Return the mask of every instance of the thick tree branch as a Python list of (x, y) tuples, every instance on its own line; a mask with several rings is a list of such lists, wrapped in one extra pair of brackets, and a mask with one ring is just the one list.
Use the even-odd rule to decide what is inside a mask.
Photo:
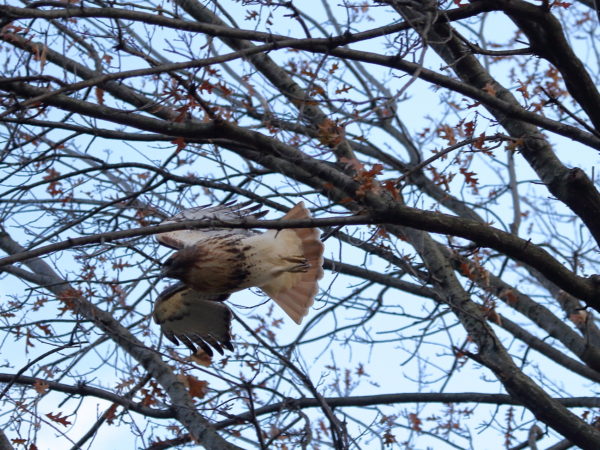
[(83, 397), (90, 396), (109, 401), (122, 406), (127, 410), (133, 411), (142, 415), (162, 419), (170, 419), (175, 417), (173, 411), (169, 409), (162, 410), (148, 407), (126, 398), (121, 395), (102, 389), (86, 385), (86, 382), (81, 382), (76, 385), (70, 385), (40, 378), (21, 375), (17, 376), (7, 373), (0, 373), (0, 383), (12, 383), (20, 385), (32, 386), (37, 383), (41, 383), (46, 386), (49, 391), (54, 391), (66, 393)]
[[(510, 395), (504, 394), (464, 393), (400, 393), (398, 394), (387, 394), (364, 396), (336, 397), (328, 397), (324, 399), (331, 408), (378, 406), (409, 403), (444, 403), (449, 404), (468, 403), (523, 406), (519, 401)], [(246, 413), (224, 420), (214, 425), (218, 428), (224, 428), (234, 425), (247, 422), (261, 416), (284, 411), (311, 408), (317, 408), (321, 406), (319, 400), (307, 398), (291, 399), (271, 404), (254, 410), (253, 415)], [(571, 398), (554, 398), (555, 401), (569, 408), (583, 407), (592, 408), (600, 407), (600, 400), (595, 397), (573, 397)], [(190, 441), (189, 436), (183, 436), (174, 440), (156, 444), (148, 448), (148, 450), (156, 450), (168, 448), (174, 445), (181, 445)]]

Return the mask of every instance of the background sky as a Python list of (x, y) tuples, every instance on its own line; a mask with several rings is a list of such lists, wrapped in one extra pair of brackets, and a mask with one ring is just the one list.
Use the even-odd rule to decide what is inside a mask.
[[(431, 301), (379, 286), (366, 287), (353, 301), (338, 307), (336, 314), (320, 315), (333, 305), (330, 292), (341, 298), (356, 291), (359, 282), (354, 278), (328, 271), (320, 284), (323, 290), (306, 321), (308, 325), (293, 356), (294, 360), (309, 373), (313, 383), (324, 390), (339, 385), (338, 396), (405, 392), (505, 392), (488, 371), (470, 362), (459, 368), (448, 344), (461, 347), (467, 337), (447, 311), (438, 309)], [(378, 67), (368, 66), (369, 75), (382, 82), (397, 99), (398, 117), (412, 134), (420, 134), (425, 159), (444, 147), (447, 141), (431, 131), (444, 113), (448, 122), (459, 122), (465, 114), (447, 108), (450, 99), (426, 83)], [(68, 429), (49, 421), (38, 431), (37, 442), (40, 449), (70, 448), (63, 433), (81, 437), (110, 403), (90, 398), (82, 400), (77, 397), (63, 402), (63, 396), (50, 393), (30, 405), (43, 415), (58, 409), (66, 413), (82, 404)], [(161, 164), (174, 147), (172, 143), (139, 143), (135, 145), (96, 138), (74, 137), (74, 147), (110, 162), (133, 161)], [(79, 380), (91, 385), (111, 387), (123, 377), (123, 353), (113, 354), (109, 344), (94, 346), (68, 375), (68, 381)], [(242, 29), (270, 30), (279, 35), (302, 36), (298, 22), (286, 16), (290, 11), (279, 9), (271, 17), (260, 7), (231, 2), (220, 2)], [(456, 409), (473, 408), (471, 418), (466, 422), (473, 436), (462, 441), (463, 447), (481, 449), (501, 447), (501, 435), (495, 431), (505, 424), (506, 408), (455, 404)], [(284, 318), (276, 335), (277, 343), (282, 346), (296, 340), (301, 330), (262, 297), (247, 290), (233, 295), (230, 302), (236, 314), (252, 323), (254, 316), (269, 315), (274, 319)], [(595, 393), (591, 384), (538, 356), (534, 361), (524, 363), (524, 371), (543, 377), (559, 397), (566, 390), (573, 396)], [(181, 174), (192, 172), (201, 177), (230, 180), (244, 163), (236, 155), (206, 147), (207, 155), (200, 163), (182, 167)], [(492, 160), (476, 157), (472, 166), (479, 176), (479, 191), (490, 192), (506, 184), (505, 173), (498, 169), (507, 164), (507, 152), (501, 147)], [(520, 156), (515, 155), (520, 195), (530, 200), (529, 209), (557, 208)], [(145, 448), (149, 443), (133, 436), (129, 426), (122, 423), (117, 426), (102, 426), (92, 444), (92, 448)], [(151, 49), (172, 61), (184, 60), (178, 49), (204, 45), (204, 37), (199, 35), (184, 43), (166, 29), (152, 30)], [(392, 270), (385, 262), (373, 257), (363, 260), (363, 253), (328, 238), (325, 253), (328, 258), (362, 266), (385, 274)], [(511, 42), (515, 29), (497, 14), (489, 14), (484, 22), (458, 28), (471, 38), (484, 33), (500, 43)], [(597, 163), (598, 155), (566, 139), (552, 136), (558, 156), (587, 171)], [(13, 372), (52, 348), (37, 344), (31, 349), (21, 336), (3, 356), (7, 372)], [(45, 227), (43, 222), (53, 218), (27, 209), (23, 203), (21, 213), (7, 224), (15, 238), (25, 242), (32, 238), (23, 228)], [(340, 22), (354, 31), (396, 20), (385, 7), (371, 7), (368, 14), (372, 20), (349, 24), (344, 23), (345, 7), (337, 2), (326, 2)], [(377, 296), (384, 305), (393, 305), (407, 317), (424, 317), (437, 313), (434, 332), (427, 321), (399, 320), (397, 315), (378, 315), (376, 322), (357, 327)], [(423, 419), (438, 414), (450, 406), (399, 404), (381, 408), (390, 415), (398, 415), (397, 423), (405, 423), (407, 436), (411, 433), (407, 415), (415, 412)], [(314, 206), (314, 196), (302, 196), (302, 187), (284, 178), (270, 177), (271, 184), (256, 187), (256, 193), (268, 196), (293, 192)], [(148, 317), (158, 291), (147, 293), (141, 284), (136, 291), (141, 299), (126, 320), (146, 320), (155, 334), (159, 329)], [(499, 227), (511, 222), (513, 213), (510, 195), (501, 195), (484, 219)], [(561, 239), (567, 244), (578, 239), (584, 249), (589, 248), (589, 236), (581, 235), (577, 224), (567, 218), (552, 227), (561, 231), (555, 243), (560, 251)], [(35, 297), (41, 294), (7, 276), (0, 278), (3, 304), (30, 294)], [(167, 214), (175, 213), (182, 208), (207, 203), (214, 199), (198, 190), (171, 200)], [(43, 257), (64, 268), (66, 278), (79, 278), (80, 264), (68, 251)], [(371, 131), (368, 138), (400, 159), (407, 159), (406, 151), (382, 131)], [(382, 415), (374, 409), (361, 408), (359, 413), (348, 416), (350, 429), (359, 430), (366, 424), (380, 420)], [(298, 3), (317, 20), (310, 28), (318, 36), (318, 24), (332, 32), (324, 3), (314, 8)], [(490, 68), (498, 80), (515, 92), (520, 86), (511, 81), (511, 64), (496, 63)], [(549, 229), (541, 222), (532, 219), (523, 235), (535, 240), (547, 236)], [(454, 448), (437, 437), (423, 435), (417, 439), (418, 448)], [(477, 134), (487, 129), (490, 124), (487, 113), (474, 107), (468, 119), (477, 121)], [(19, 319), (31, 324), (59, 311), (46, 307)], [(509, 350), (525, 356), (527, 349), (496, 328)], [(534, 297), (538, 294), (534, 286), (515, 271), (514, 283)], [(149, 440), (147, 422), (134, 413), (126, 418)], [(596, 62), (594, 54), (586, 54), (588, 46), (574, 34), (575, 47), (590, 64)], [(453, 190), (467, 199), (473, 198), (463, 181), (457, 178), (452, 183)], [(228, 64), (230, 71), (250, 75), (254, 71), (248, 64), (237, 62)], [(252, 376), (244, 360), (230, 361), (232, 377), (242, 370)], [(429, 50), (423, 60), (425, 66), (438, 68), (444, 64)], [(121, 70), (135, 69), (139, 63), (130, 57), (114, 63)], [(529, 413), (518, 408), (519, 423), (526, 429), (534, 423)], [(353, 374), (358, 383), (349, 390), (342, 389), (346, 369)], [(374, 232), (366, 227), (347, 227), (346, 231), (361, 238)], [(416, 207), (431, 209), (439, 205), (423, 196), (415, 201)], [(290, 52), (282, 50), (268, 53), (276, 62), (291, 59)], [(401, 256), (413, 253), (405, 242), (391, 240)], [(237, 345), (248, 339), (239, 323), (233, 324)], [(216, 387), (221, 382), (210, 374), (199, 370), (197, 376)], [(29, 198), (46, 198), (46, 186), (27, 192)], [(123, 271), (122, 278), (139, 276), (139, 269), (132, 267)], [(104, 338), (94, 329), (89, 326), (89, 343)], [(358, 124), (348, 124), (347, 132), (361, 134), (365, 130)], [(5, 415), (14, 408), (10, 390), (4, 405)], [(441, 172), (453, 162), (441, 160), (434, 163)], [(51, 137), (56, 141), (70, 133), (56, 130)], [(63, 76), (49, 65), (43, 71), (58, 77)], [(372, 50), (373, 40), (353, 47)], [(155, 246), (157, 260), (169, 253)], [(216, 40), (213, 44), (221, 54), (227, 50)], [(338, 76), (352, 81), (349, 71), (342, 71)], [(512, 320), (526, 324), (518, 313), (513, 313)], [(267, 219), (281, 217), (281, 212), (271, 211)], [(66, 321), (63, 332), (68, 332), (74, 324)], [(343, 333), (332, 334), (333, 329), (347, 327)], [(319, 412), (306, 410), (311, 417), (317, 417)], [(271, 368), (262, 366), (259, 373), (267, 373)], [(380, 341), (376, 346), (367, 344), (372, 339)], [(147, 36), (147, 30), (137, 29), (141, 36)], [(255, 11), (259, 14), (251, 19), (248, 11)], [(376, 45), (386, 46), (386, 40), (380, 39)], [(95, 19), (88, 22), (92, 34)], [(357, 90), (356, 101), (365, 97)], [(16, 183), (14, 174), (6, 183)], [(282, 106), (274, 102), (271, 107), (275, 109)], [(110, 125), (99, 121), (97, 125), (106, 127)], [(77, 349), (60, 351), (65, 355)], [(366, 442), (376, 448), (379, 442)]]

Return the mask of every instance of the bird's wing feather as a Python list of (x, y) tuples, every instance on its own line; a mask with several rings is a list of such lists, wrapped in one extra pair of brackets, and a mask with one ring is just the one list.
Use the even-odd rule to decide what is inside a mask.
[[(252, 203), (248, 202), (238, 203), (230, 202), (222, 205), (212, 206), (207, 205), (183, 210), (177, 214), (160, 224), (174, 223), (191, 220), (225, 220), (258, 219), (264, 216), (268, 212), (259, 210), (260, 205), (248, 206)], [(201, 229), (187, 229), (157, 234), (156, 238), (160, 244), (176, 249), (180, 249), (186, 247), (191, 246), (202, 240), (221, 235), (229, 235), (236, 234), (246, 236), (254, 235), (257, 231), (242, 229), (210, 228), (205, 228)]]
[(165, 336), (175, 344), (183, 343), (195, 353), (198, 346), (210, 355), (214, 355), (211, 347), (223, 355), (223, 348), (233, 350), (230, 331), (232, 314), (229, 308), (221, 302), (228, 298), (229, 294), (213, 295), (204, 294), (188, 287), (182, 283), (177, 283), (165, 289), (156, 300), (153, 314), (155, 322), (159, 324)]

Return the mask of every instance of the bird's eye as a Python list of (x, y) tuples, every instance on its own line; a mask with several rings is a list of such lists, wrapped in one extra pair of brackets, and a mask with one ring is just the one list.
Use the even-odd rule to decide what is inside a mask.
[(175, 259), (171, 257), (164, 261), (163, 266), (163, 267), (167, 267), (172, 265), (174, 260)]

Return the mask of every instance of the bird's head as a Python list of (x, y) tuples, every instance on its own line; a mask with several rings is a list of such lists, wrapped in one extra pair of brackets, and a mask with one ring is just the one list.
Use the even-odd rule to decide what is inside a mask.
[(185, 248), (168, 257), (162, 265), (160, 273), (160, 279), (165, 277), (178, 279), (185, 282), (190, 271), (193, 267), (196, 260), (195, 253), (195, 249), (191, 248)]

